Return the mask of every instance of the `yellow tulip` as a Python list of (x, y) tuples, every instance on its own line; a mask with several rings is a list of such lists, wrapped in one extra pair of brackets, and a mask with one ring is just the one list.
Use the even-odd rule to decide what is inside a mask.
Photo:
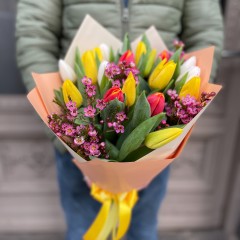
[(148, 61), (147, 62), (143, 73), (144, 77), (147, 77), (149, 75), (155, 61), (156, 56), (157, 52), (156, 49), (153, 49), (150, 53), (148, 59)]
[(146, 44), (145, 46), (144, 42), (140, 41), (137, 46), (136, 51), (135, 61), (138, 66), (138, 64), (142, 55), (145, 54), (146, 54), (147, 50), (146, 49)]
[(183, 86), (179, 94), (179, 96), (180, 98), (185, 97), (188, 95), (190, 95), (196, 98), (197, 99), (199, 98), (200, 90), (201, 81), (200, 77), (193, 77), (193, 78), (183, 85)]
[(176, 68), (176, 64), (174, 61), (170, 61), (166, 63), (167, 60), (165, 59), (158, 64), (150, 76), (149, 81), (149, 86), (153, 89), (157, 89), (161, 90), (165, 88), (172, 78)]
[(136, 97), (136, 82), (132, 73), (133, 72), (130, 72), (125, 82), (124, 83), (122, 90), (122, 92), (126, 94), (126, 105), (130, 107), (131, 106), (135, 103)]
[(82, 61), (86, 76), (92, 79), (92, 83), (95, 84), (97, 83), (97, 77), (98, 71), (96, 62), (95, 58), (95, 54), (94, 51), (89, 51), (91, 50), (87, 51), (82, 55)]
[(83, 99), (81, 94), (77, 88), (73, 83), (71, 80), (67, 80), (63, 83), (62, 87), (62, 91), (65, 104), (69, 102), (70, 101), (72, 101), (76, 103), (77, 107), (80, 107), (82, 105)]
[(93, 52), (95, 56), (97, 55), (99, 60), (102, 61), (103, 59), (103, 55), (102, 51), (100, 47), (97, 47), (93, 49)]
[(179, 136), (183, 131), (183, 129), (179, 128), (166, 128), (168, 129), (164, 129), (153, 132), (149, 134), (148, 134), (145, 140), (145, 144), (148, 148), (152, 149), (156, 149), (170, 142)]

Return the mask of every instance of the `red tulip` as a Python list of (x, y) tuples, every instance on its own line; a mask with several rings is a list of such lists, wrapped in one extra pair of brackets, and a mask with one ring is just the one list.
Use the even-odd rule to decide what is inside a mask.
[(119, 62), (123, 62), (124, 60), (127, 64), (131, 64), (129, 63), (134, 62), (134, 55), (131, 50), (128, 50), (120, 57)]
[(163, 112), (165, 103), (165, 98), (163, 93), (156, 92), (158, 93), (154, 93), (148, 96), (147, 99), (150, 105), (151, 111), (151, 116), (157, 115), (158, 114), (162, 112)]
[(168, 51), (167, 50), (163, 50), (159, 55), (159, 58), (160, 56), (162, 60), (166, 59), (168, 61), (171, 57), (172, 54)]
[(105, 102), (109, 102), (115, 99), (116, 97), (119, 101), (124, 102), (124, 95), (121, 89), (122, 88), (115, 87), (110, 88), (105, 94), (103, 99), (104, 101)]

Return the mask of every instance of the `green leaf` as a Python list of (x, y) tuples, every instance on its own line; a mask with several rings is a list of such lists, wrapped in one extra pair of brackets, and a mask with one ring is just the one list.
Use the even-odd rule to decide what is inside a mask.
[(77, 81), (77, 85), (78, 89), (80, 92), (82, 96), (83, 100), (83, 106), (86, 106), (87, 104), (87, 98), (86, 94), (85, 87), (82, 82), (81, 79), (83, 78), (78, 78)]
[(115, 55), (112, 47), (111, 46), (110, 51), (109, 62), (114, 62), (115, 60)]
[(127, 50), (131, 50), (131, 46), (128, 34), (127, 32), (124, 37), (122, 49), (122, 53), (121, 51), (122, 54), (126, 52)]
[(101, 63), (100, 58), (99, 60), (98, 54), (95, 54), (95, 60), (96, 62), (97, 68), (98, 70)]
[(124, 141), (128, 136), (136, 127), (147, 119), (149, 119), (151, 115), (151, 111), (150, 106), (148, 102), (146, 97), (145, 92), (142, 92), (140, 96), (138, 98), (136, 103), (134, 107), (132, 118), (126, 126), (125, 128), (125, 132), (120, 136), (117, 142), (117, 147), (120, 148)]
[(74, 69), (78, 77), (81, 78), (84, 76), (85, 76), (85, 72), (81, 59), (80, 53), (78, 48), (76, 48), (75, 54)]
[(107, 85), (109, 85), (109, 81), (110, 83), (109, 79), (105, 76), (105, 73), (102, 78), (100, 86), (100, 90), (101, 96), (103, 96), (105, 92), (104, 91)]
[(124, 162), (133, 162), (139, 159), (153, 151), (153, 149), (150, 149), (145, 146), (141, 146), (141, 147), (130, 153), (123, 161)]
[(175, 80), (173, 78), (168, 84), (164, 90), (163, 93), (165, 96), (166, 94), (169, 89), (173, 89), (174, 88), (174, 84)]
[(179, 94), (182, 88), (186, 81), (188, 76), (188, 72), (177, 82), (175, 82), (175, 88), (174, 88), (177, 92)]
[(146, 80), (139, 75), (138, 77), (139, 81), (139, 84), (137, 86), (137, 95), (139, 95), (144, 91), (145, 91), (147, 95), (151, 90)]
[(176, 63), (180, 60), (180, 57), (182, 52), (182, 48), (181, 47), (172, 55), (173, 56), (169, 59), (172, 60)]
[(146, 46), (147, 52), (150, 52), (152, 48), (151, 49), (151, 45), (146, 35), (145, 33), (142, 38), (142, 43), (143, 41)]
[(58, 105), (64, 108), (65, 106), (64, 98), (63, 97), (62, 88), (59, 90), (54, 90), (55, 100)]
[(119, 149), (109, 141), (107, 140), (105, 141), (106, 145), (106, 149), (108, 152), (109, 156), (111, 160), (117, 160), (119, 155)]
[(158, 125), (161, 121), (164, 116), (164, 114), (160, 113), (162, 114), (159, 114), (146, 120), (139, 125), (131, 132), (123, 143), (120, 149), (119, 157), (119, 161), (123, 161), (129, 154), (136, 150), (141, 146), (144, 141), (146, 137), (151, 131), (156, 124)]

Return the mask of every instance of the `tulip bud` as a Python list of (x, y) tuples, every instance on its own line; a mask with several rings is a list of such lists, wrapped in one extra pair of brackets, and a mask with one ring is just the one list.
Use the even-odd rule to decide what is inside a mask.
[(195, 65), (196, 67), (196, 58), (197, 57), (193, 56), (191, 57), (183, 63), (180, 69), (181, 74), (182, 73), (185, 73), (190, 70), (190, 68), (194, 67)]
[(97, 80), (97, 74), (98, 74), (96, 61), (95, 60), (95, 56), (94, 52), (89, 50), (90, 51), (86, 51), (82, 56), (82, 62), (84, 67), (85, 73), (87, 77), (92, 79), (92, 83), (95, 84), (96, 84)]
[(131, 106), (135, 103), (136, 97), (136, 82), (132, 73), (133, 72), (130, 72), (126, 80), (123, 85), (122, 92), (126, 94), (126, 104), (129, 108)]
[(100, 61), (104, 60), (103, 59), (103, 55), (101, 50), (100, 47), (97, 47), (93, 49), (93, 53), (95, 58), (97, 56)]
[(127, 64), (131, 64), (129, 63), (134, 62), (134, 55), (131, 50), (128, 50), (120, 57), (119, 62), (123, 62), (124, 60)]
[(189, 95), (196, 98), (197, 100), (199, 97), (200, 91), (201, 81), (200, 77), (193, 77), (193, 78), (183, 85), (183, 86), (179, 94), (179, 96), (180, 98), (185, 97), (188, 95)]
[(166, 58), (159, 63), (150, 76), (149, 81), (149, 86), (153, 89), (157, 89), (161, 90), (165, 88), (168, 84), (172, 78), (176, 68), (176, 64), (174, 61), (170, 61), (166, 63)]
[(73, 83), (71, 80), (67, 80), (63, 83), (62, 88), (63, 96), (65, 104), (69, 102), (70, 101), (72, 101), (76, 103), (77, 107), (80, 107), (83, 101), (82, 95), (81, 94), (77, 88)]
[(137, 46), (136, 51), (135, 59), (136, 61), (137, 66), (138, 64), (140, 59), (143, 54), (146, 54), (147, 51), (146, 46), (144, 43), (145, 42), (140, 41)]
[(98, 83), (100, 87), (102, 80), (102, 79), (104, 75), (106, 67), (108, 63), (107, 61), (105, 61), (101, 62), (101, 63), (98, 70)]
[(103, 43), (99, 45), (99, 47), (102, 53), (103, 59), (104, 60), (109, 61), (110, 55), (110, 50), (109, 46)]
[(193, 66), (191, 67), (186, 71), (181, 72), (180, 76), (177, 78), (176, 82), (179, 82), (186, 73), (188, 72), (188, 76), (186, 80), (186, 82), (187, 82), (193, 78), (193, 77), (197, 77), (200, 76), (200, 72), (201, 72), (200, 68), (196, 66)]
[(170, 142), (179, 136), (183, 131), (184, 130), (180, 128), (176, 128), (172, 127), (174, 128), (168, 128), (159, 130), (148, 134), (145, 140), (145, 144), (148, 148), (152, 149), (156, 149), (161, 147), (166, 144)]
[(163, 50), (159, 55), (159, 56), (162, 60), (166, 59), (168, 62), (171, 57), (171, 53), (167, 50)]
[(165, 98), (163, 93), (157, 92), (158, 93), (154, 93), (148, 96), (147, 99), (150, 105), (151, 111), (151, 116), (154, 116), (162, 112), (163, 112), (165, 103)]
[(64, 60), (60, 59), (58, 63), (59, 70), (62, 80), (64, 81), (68, 79), (72, 81), (74, 81), (78, 78), (77, 77), (74, 71)]
[(122, 102), (124, 102), (124, 97), (123, 93), (121, 89), (117, 87), (113, 87), (109, 89), (105, 94), (103, 98), (104, 102), (109, 102), (115, 99), (115, 98)]
[(150, 73), (154, 64), (157, 52), (156, 49), (153, 49), (150, 53), (148, 59), (143, 73), (144, 77), (147, 77)]

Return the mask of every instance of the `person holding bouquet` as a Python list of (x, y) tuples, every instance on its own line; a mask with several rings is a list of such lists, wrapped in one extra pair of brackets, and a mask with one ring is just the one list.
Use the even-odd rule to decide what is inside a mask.
[[(107, 1), (89, 1), (51, 0), (34, 1), (28, 0), (19, 0), (18, 7), (16, 29), (17, 53), (18, 64), (25, 84), (29, 91), (35, 86), (31, 76), (31, 72), (53, 72), (58, 70), (58, 58), (64, 56), (81, 22), (87, 13), (91, 15), (117, 37), (122, 38), (127, 31), (131, 39), (134, 39), (150, 26), (155, 25), (170, 49), (175, 38), (180, 38), (185, 44), (185, 50), (190, 51), (211, 45), (216, 46), (214, 68), (211, 79), (215, 76), (217, 64), (221, 54), (223, 35), (223, 28), (219, 2), (215, 0), (200, 1), (194, 0), (186, 0), (166, 2), (146, 1), (142, 0), (136, 1), (117, 1), (111, 0)], [(68, 228), (66, 240), (80, 240), (91, 224), (99, 210), (100, 204), (91, 197), (88, 187), (81, 173), (71, 161), (71, 156), (54, 136), (50, 135), (55, 147), (56, 161), (61, 200), (65, 215)], [(132, 221), (127, 236), (127, 240), (158, 240), (157, 225), (158, 210), (166, 192), (169, 173), (169, 166), (152, 181), (147, 188), (139, 192), (139, 200), (133, 211)]]

